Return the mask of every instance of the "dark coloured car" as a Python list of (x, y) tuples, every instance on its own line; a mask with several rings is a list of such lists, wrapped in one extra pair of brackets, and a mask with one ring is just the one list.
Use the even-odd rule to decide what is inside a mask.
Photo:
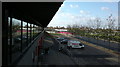
[(14, 40), (16, 42), (20, 42), (21, 41), (21, 37), (15, 37)]
[(63, 38), (58, 38), (56, 39), (60, 42), (65, 39)]
[(23, 39), (27, 39), (27, 36), (25, 35), (23, 35)]
[(67, 44), (69, 40), (67, 39), (65, 39), (61, 41), (61, 44)]
[(22, 38), (19, 37), (15, 38), (15, 40), (21, 41), (21, 39)]
[(83, 37), (78, 36), (74, 36), (74, 38), (81, 39)]
[[(15, 42), (21, 42), (21, 36), (18, 36), (14, 38)], [(24, 41), (25, 40), (27, 39), (27, 36), (24, 35), (22, 36)]]

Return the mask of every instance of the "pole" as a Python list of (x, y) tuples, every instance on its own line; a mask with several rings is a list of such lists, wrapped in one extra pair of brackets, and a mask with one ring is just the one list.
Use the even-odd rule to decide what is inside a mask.
[(21, 54), (22, 52), (22, 45), (23, 43), (22, 44), (23, 38), (22, 39), (23, 34), (23, 21), (21, 19)]

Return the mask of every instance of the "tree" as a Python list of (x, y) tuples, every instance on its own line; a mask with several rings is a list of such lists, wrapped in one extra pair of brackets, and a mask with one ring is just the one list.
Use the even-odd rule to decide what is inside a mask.
[(73, 30), (72, 25), (67, 25), (67, 28), (69, 32), (73, 33)]
[(96, 18), (95, 21), (96, 25), (95, 23), (96, 27), (96, 29), (99, 29), (101, 25), (101, 19), (100, 18)]
[[(95, 22), (94, 21), (96, 20), (89, 19), (87, 23), (87, 27), (88, 29), (86, 33), (88, 33), (89, 34), (94, 33), (95, 26)], [(91, 35), (86, 35), (89, 36)]]
[(110, 42), (111, 38), (112, 40), (111, 35), (112, 37), (111, 33), (112, 35), (112, 31), (114, 28), (114, 24), (115, 20), (116, 19), (112, 18), (112, 14), (106, 19), (108, 23), (108, 34), (109, 40), (108, 38), (109, 42), (110, 45)]
[(92, 19), (89, 19), (87, 22), (87, 27), (90, 28), (94, 28), (94, 23)]
[(108, 29), (114, 30), (112, 29), (114, 29), (115, 23), (114, 24), (115, 20), (116, 19), (112, 18), (112, 14), (106, 19), (108, 22)]

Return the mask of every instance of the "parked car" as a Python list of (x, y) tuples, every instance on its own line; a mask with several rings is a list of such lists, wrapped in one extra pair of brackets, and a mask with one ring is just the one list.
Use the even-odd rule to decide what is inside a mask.
[[(14, 38), (15, 42), (21, 42), (21, 36), (18, 36)], [(27, 38), (26, 34), (25, 36), (24, 34), (22, 37), (23, 40), (26, 40)]]
[(23, 35), (23, 39), (27, 39), (27, 36), (25, 35)]
[(60, 42), (65, 39), (63, 38), (58, 38), (56, 39)]
[(61, 41), (61, 44), (67, 44), (69, 40), (67, 39), (65, 39)]
[(74, 36), (74, 38), (81, 39), (83, 37), (79, 36)]
[(67, 46), (69, 48), (84, 48), (84, 45), (79, 41), (73, 40), (69, 40)]

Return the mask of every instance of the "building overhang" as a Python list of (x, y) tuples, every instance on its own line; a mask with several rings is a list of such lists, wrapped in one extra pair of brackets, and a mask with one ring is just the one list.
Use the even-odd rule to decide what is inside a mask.
[(9, 17), (13, 17), (13, 18), (27, 22), (33, 24), (40, 26), (44, 27), (43, 28), (47, 26), (54, 16), (58, 10), (61, 6), (63, 2), (3, 2), (2, 4), (3, 10), (6, 9), (4, 10), (8, 10), (9, 16)]

